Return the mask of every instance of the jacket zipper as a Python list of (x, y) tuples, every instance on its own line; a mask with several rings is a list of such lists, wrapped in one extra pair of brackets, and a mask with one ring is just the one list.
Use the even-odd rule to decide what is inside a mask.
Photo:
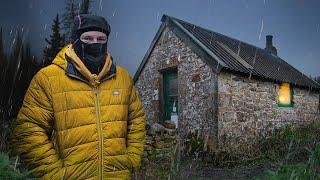
[[(83, 79), (75, 75), (68, 73), (66, 73), (68, 76), (73, 77), (79, 80), (88, 84), (90, 82), (88, 81)], [(109, 79), (114, 76), (116, 75), (114, 74), (112, 74), (107, 77), (101, 80), (101, 82), (105, 81)]]
[[(99, 179), (102, 180), (103, 178), (103, 141), (104, 143), (103, 138), (101, 118), (100, 105), (98, 94), (98, 86), (94, 86), (95, 102), (96, 107), (97, 125), (99, 140)], [(109, 79), (115, 75), (114, 73), (106, 78), (106, 80)]]
[(65, 73), (69, 76), (75, 78), (83, 82), (88, 83), (89, 83), (89, 82), (75, 75), (69, 73)]
[(99, 179), (103, 179), (103, 147), (103, 138), (102, 129), (102, 125), (100, 117), (100, 106), (98, 94), (98, 87), (95, 86), (94, 88), (95, 100), (96, 109), (96, 113), (97, 119), (96, 117), (97, 123), (98, 134), (99, 140)]
[[(94, 86), (95, 103), (96, 111), (96, 117), (98, 133), (99, 143), (99, 165), (98, 169), (99, 173), (99, 179), (102, 180), (103, 178), (103, 137), (101, 121), (100, 106), (98, 94), (98, 86)], [(79, 77), (72, 74), (66, 73), (68, 75), (86, 83), (88, 83), (88, 82)], [(105, 81), (109, 79), (114, 76), (115, 76), (115, 74), (111, 74), (111, 75), (104, 79), (102, 80)]]

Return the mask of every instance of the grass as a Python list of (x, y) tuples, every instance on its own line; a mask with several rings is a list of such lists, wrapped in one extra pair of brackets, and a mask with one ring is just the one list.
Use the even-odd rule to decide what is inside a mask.
[[(188, 152), (187, 155), (197, 161), (196, 167), (200, 170), (208, 168), (211, 169), (219, 168), (224, 169), (232, 169), (239, 172), (248, 173), (250, 177), (261, 176), (257, 179), (320, 179), (320, 123), (313, 123), (308, 125), (295, 128), (291, 126), (286, 126), (275, 130), (272, 135), (267, 138), (261, 138), (261, 140), (251, 146), (245, 147), (238, 147), (239, 151), (237, 151), (226, 149), (221, 149), (211, 154), (202, 151), (203, 144), (200, 139), (190, 138), (187, 145)], [(255, 175), (245, 171), (254, 170)]]
[(285, 165), (279, 168), (278, 170), (274, 171), (270, 171), (265, 175), (262, 177), (260, 177), (260, 179), (279, 180), (293, 180), (298, 179), (305, 180), (318, 179), (320, 180), (320, 144), (318, 144), (315, 149), (313, 153), (311, 155), (307, 163), (301, 164), (302, 163), (291, 165)]
[(309, 125), (296, 128), (289, 126), (276, 130), (274, 135), (267, 139), (261, 145), (262, 160), (263, 159), (270, 162), (275, 162), (279, 164), (278, 168), (272, 171), (269, 171), (256, 179), (268, 179), (275, 180), (300, 179), (304, 180), (315, 179), (320, 179), (320, 123), (314, 123)]
[[(275, 130), (270, 137), (262, 139), (252, 146), (242, 149), (238, 152), (226, 149), (210, 153), (203, 149), (205, 142), (198, 136), (190, 136), (183, 148), (185, 155), (181, 155), (181, 159), (179, 159), (180, 155), (175, 154), (180, 150), (171, 153), (171, 157), (156, 158), (156, 153), (155, 151), (141, 175), (145, 177), (157, 179), (166, 179), (181, 174), (178, 167), (183, 165), (183, 163), (187, 163), (188, 167), (191, 163), (198, 162), (193, 166), (196, 170), (222, 168), (226, 169), (235, 168), (240, 168), (240, 173), (246, 173), (244, 169), (254, 168), (260, 166), (266, 169), (270, 169), (265, 173), (256, 178), (259, 179), (320, 179), (320, 123), (315, 123), (297, 128), (288, 126)], [(4, 148), (9, 150), (0, 150), (0, 175), (0, 179), (26, 179), (29, 173), (19, 167), (19, 162), (16, 158), (10, 159), (7, 153), (1, 153), (1, 151), (9, 152), (10, 148)], [(184, 157), (192, 158), (192, 161), (185, 161)], [(185, 174), (190, 174), (189, 169), (186, 169)], [(9, 136), (10, 131), (3, 134)], [(270, 167), (266, 164), (272, 164)], [(179, 146), (177, 142), (176, 146)], [(250, 149), (250, 151), (244, 151)]]
[(320, 123), (316, 123), (296, 128), (290, 127), (292, 126), (287, 126), (281, 129), (276, 130), (274, 135), (262, 142), (260, 145), (261, 152), (264, 158), (275, 161), (284, 158), (285, 161), (295, 161), (304, 160), (308, 158), (311, 153), (320, 142)]
[(320, 145), (320, 123), (313, 123), (308, 125), (297, 128), (290, 126), (286, 126), (282, 128), (276, 129), (272, 135), (267, 138), (261, 138), (261, 140), (246, 149), (242, 149), (239, 147), (240, 151), (230, 151), (226, 150), (219, 152), (217, 152), (213, 158), (217, 162), (216, 164), (221, 167), (229, 167), (248, 166), (252, 166), (261, 165), (270, 162), (277, 162), (281, 164), (304, 162), (307, 161), (311, 154), (314, 150), (318, 143)]
[(14, 119), (10, 119), (7, 121), (2, 120), (4, 119), (0, 119), (0, 179), (6, 180), (7, 179), (13, 180), (28, 179), (27, 177), (31, 174), (31, 171), (24, 170), (21, 166), (20, 161), (17, 157), (11, 157), (10, 159), (11, 153), (10, 155), (11, 150), (8, 143), (9, 139), (8, 139), (10, 136), (12, 132), (12, 125), (14, 121)]
[(27, 177), (30, 173), (31, 172), (23, 171), (19, 170), (18, 166), (18, 162), (19, 163), (17, 158), (15, 159), (10, 159), (7, 153), (0, 152), (0, 179), (4, 179), (3, 180), (7, 179), (14, 180), (18, 180), (27, 179)]

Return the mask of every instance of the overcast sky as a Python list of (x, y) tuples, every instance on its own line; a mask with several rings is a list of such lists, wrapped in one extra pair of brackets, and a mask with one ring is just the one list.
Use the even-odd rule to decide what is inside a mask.
[[(265, 35), (270, 34), (274, 36), (273, 42), (278, 51), (278, 55), (292, 65), (307, 75), (320, 76), (320, 0), (274, 0), (94, 0), (91, 11), (96, 14), (103, 16), (107, 19), (111, 26), (111, 31), (109, 43), (109, 49), (113, 56), (116, 63), (128, 69), (132, 75), (134, 75), (161, 23), (161, 18), (163, 14), (169, 15), (212, 30), (263, 48), (265, 47)], [(1, 0), (0, 13), (0, 26), (4, 28), (4, 34), (7, 42), (12, 42), (14, 38), (14, 30), (22, 28), (30, 41), (34, 52), (39, 56), (46, 44), (44, 38), (50, 36), (52, 22), (57, 13), (62, 14), (65, 6), (65, 0)]]

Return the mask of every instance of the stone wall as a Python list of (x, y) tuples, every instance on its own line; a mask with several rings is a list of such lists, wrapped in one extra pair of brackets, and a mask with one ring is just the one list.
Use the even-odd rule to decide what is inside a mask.
[(294, 105), (292, 108), (284, 107), (278, 107), (277, 101), (279, 85), (276, 83), (258, 80), (229, 73), (221, 72), (219, 75), (219, 117), (218, 130), (219, 144), (222, 146), (227, 146), (235, 148), (239, 147), (241, 144), (244, 145), (252, 144), (258, 138), (267, 136), (276, 128), (282, 127), (286, 125), (292, 125), (297, 126), (310, 123), (314, 121), (320, 121), (318, 108), (319, 98), (319, 94), (310, 91), (297, 88), (293, 88), (294, 94), (293, 99)]
[(200, 130), (209, 139), (215, 139), (217, 132), (217, 121), (215, 119), (213, 106), (215, 94), (214, 88), (217, 83), (217, 76), (208, 65), (203, 62), (200, 57), (196, 54), (179, 39), (173, 32), (166, 28), (163, 32), (151, 53), (151, 54), (135, 85), (137, 88), (145, 109), (148, 123), (150, 124), (162, 121), (162, 93), (163, 81), (161, 72), (165, 71), (167, 69), (177, 68), (178, 76), (178, 90), (179, 94), (178, 101), (178, 118), (179, 134), (183, 137), (187, 135), (190, 131)]
[(278, 107), (277, 102), (277, 96), (279, 87), (277, 83), (259, 80), (230, 73), (223, 71), (218, 75), (195, 53), (180, 39), (171, 30), (165, 28), (158, 41), (152, 51), (147, 62), (135, 84), (144, 107), (146, 114), (148, 124), (159, 123), (163, 122), (163, 112), (162, 91), (163, 85), (162, 72), (171, 69), (177, 69), (178, 77), (178, 90), (179, 94), (178, 101), (178, 121), (179, 127), (178, 131), (182, 140), (191, 132), (200, 132), (207, 145), (214, 149), (218, 143), (220, 147), (232, 147), (236, 149), (241, 145), (251, 144), (261, 137), (265, 137), (271, 133), (275, 128), (281, 127), (287, 124), (299, 125), (309, 123), (313, 121), (320, 121), (318, 109), (319, 98), (319, 94), (298, 88), (294, 88), (294, 108), (288, 108)]
[(165, 127), (157, 123), (154, 123), (153, 126), (148, 129), (145, 140), (144, 151), (142, 155), (142, 160), (141, 167), (137, 173), (136, 171), (137, 179), (148, 179), (156, 177), (160, 179), (167, 179), (172, 171), (173, 165), (176, 158), (175, 157), (177, 154), (177, 142), (176, 133), (175, 129), (171, 129), (172, 127)]

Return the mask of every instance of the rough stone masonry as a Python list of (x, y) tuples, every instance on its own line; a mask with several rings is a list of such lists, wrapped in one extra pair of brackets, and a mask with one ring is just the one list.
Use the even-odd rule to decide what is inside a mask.
[(177, 68), (178, 77), (178, 95), (179, 134), (182, 138), (191, 132), (200, 131), (205, 139), (209, 140), (208, 144), (213, 148), (220, 146), (224, 146), (237, 147), (237, 144), (249, 144), (254, 142), (259, 137), (266, 136), (276, 128), (281, 127), (287, 124), (300, 125), (316, 121), (320, 121), (319, 108), (319, 94), (305, 89), (294, 88), (294, 106), (291, 108), (286, 108), (278, 107), (277, 102), (279, 84), (275, 82), (264, 81), (241, 75), (224, 71), (217, 73), (208, 65), (167, 27), (166, 27), (160, 37), (152, 51), (146, 64), (135, 84), (146, 112), (147, 120), (148, 124), (161, 123), (163, 110), (162, 94), (163, 84), (162, 73), (169, 69)]

